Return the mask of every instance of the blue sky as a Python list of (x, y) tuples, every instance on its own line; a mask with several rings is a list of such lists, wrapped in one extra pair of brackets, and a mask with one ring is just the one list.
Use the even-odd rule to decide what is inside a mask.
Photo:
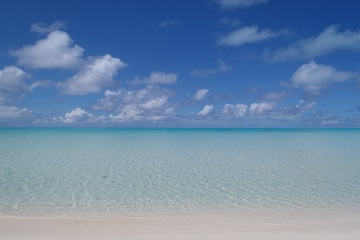
[(360, 17), (358, 13), (360, 3), (355, 0), (340, 1), (236, 0), (161, 1), (91, 1), (85, 5), (83, 1), (2, 1), (0, 20), (1, 39), (0, 44), (0, 126), (75, 126), (124, 127), (360, 127)]

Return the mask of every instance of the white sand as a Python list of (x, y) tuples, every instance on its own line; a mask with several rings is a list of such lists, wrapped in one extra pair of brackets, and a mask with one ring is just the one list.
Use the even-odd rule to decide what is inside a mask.
[(41, 240), (70, 239), (85, 240), (98, 239), (120, 239), (139, 240), (143, 239), (160, 240), (176, 239), (203, 240), (208, 239), (212, 240), (217, 239), (221, 240), (234, 239), (247, 239), (251, 240), (262, 239), (275, 239), (279, 240), (286, 239), (325, 239), (330, 240), (334, 239), (345, 240), (360, 239), (360, 222), (353, 220), (314, 222), (303, 224), (245, 224), (235, 220), (234, 216), (230, 217), (213, 214), (213, 216), (208, 215), (204, 216), (185, 216), (181, 215), (175, 216), (165, 216), (123, 217), (113, 220), (101, 220), (101, 221), (78, 219), (55, 219), (33, 218), (0, 218), (0, 239), (8, 240), (33, 239)]

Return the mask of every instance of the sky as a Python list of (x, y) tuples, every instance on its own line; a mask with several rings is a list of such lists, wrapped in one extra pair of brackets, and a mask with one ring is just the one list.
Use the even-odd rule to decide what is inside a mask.
[(302, 0), (298, 1), (280, 0), (172, 0), (157, 0), (87, 1), (71, 0), (54, 1), (36, 0), (32, 1), (4, 0), (0, 8), (0, 126), (73, 127), (181, 127), (250, 128), (345, 127), (360, 128), (360, 5), (358, 0)]

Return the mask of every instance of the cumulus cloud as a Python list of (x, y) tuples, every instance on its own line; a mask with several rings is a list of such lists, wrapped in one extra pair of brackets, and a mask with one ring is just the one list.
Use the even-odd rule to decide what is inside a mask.
[(32, 113), (31, 111), (25, 108), (21, 109), (18, 108), (13, 106), (7, 107), (9, 106), (0, 106), (0, 122), (5, 123), (13, 123), (10, 121), (12, 121), (16, 120), (17, 122), (28, 121), (32, 119), (33, 118)]
[(356, 77), (356, 73), (349, 72), (339, 71), (332, 67), (324, 65), (318, 64), (314, 61), (310, 61), (310, 62), (301, 66), (296, 70), (292, 76), (291, 81), (291, 86), (297, 88), (301, 88), (309, 94), (312, 95), (317, 95), (321, 93), (332, 84), (335, 83), (344, 82)]
[(167, 119), (171, 119), (174, 115), (174, 108), (167, 108), (164, 112), (157, 114), (150, 114), (150, 115), (143, 110), (139, 109), (137, 105), (126, 105), (123, 109), (118, 115), (112, 115), (111, 113), (108, 119), (111, 123), (130, 122), (138, 121), (149, 122), (147, 121), (156, 122), (163, 121)]
[(172, 26), (176, 26), (181, 24), (181, 21), (177, 20), (165, 20), (161, 22), (157, 25), (162, 28), (167, 28)]
[(217, 61), (217, 66), (213, 68), (201, 69), (199, 69), (191, 71), (191, 75), (199, 77), (206, 77), (217, 74), (218, 73), (230, 71), (232, 68), (233, 67), (227, 64), (227, 63), (220, 59), (218, 60)]
[(34, 32), (41, 34), (44, 34), (58, 30), (64, 29), (66, 25), (65, 22), (61, 21), (57, 21), (49, 25), (48, 25), (44, 23), (36, 23), (32, 24), (30, 31)]
[(339, 31), (339, 27), (335, 25), (327, 27), (323, 32), (321, 32), (318, 36), (298, 41), (286, 48), (281, 48), (272, 53), (267, 53), (264, 55), (266, 59), (273, 62), (277, 62), (304, 59), (310, 59), (328, 54), (337, 50), (344, 49), (355, 51), (360, 51), (360, 31), (347, 30), (343, 32)]
[(221, 113), (225, 118), (233, 118), (238, 119), (243, 118), (247, 111), (247, 105), (241, 104), (226, 104), (222, 110)]
[(123, 122), (136, 121), (141, 119), (142, 118), (140, 115), (142, 112), (142, 110), (137, 109), (137, 106), (135, 105), (126, 105), (123, 109), (120, 114), (113, 116), (115, 115), (110, 115), (109, 118), (111, 122)]
[(96, 120), (96, 118), (90, 113), (80, 108), (75, 108), (75, 109), (67, 113), (66, 113), (64, 117), (60, 117), (54, 118), (55, 121), (64, 123), (69, 124), (79, 123), (90, 122), (95, 122)]
[(202, 100), (206, 97), (209, 92), (209, 89), (199, 89), (196, 93), (195, 92), (194, 99), (198, 101)]
[(103, 111), (112, 112), (121, 112), (125, 106), (130, 105), (134, 105), (138, 109), (150, 111), (159, 111), (163, 108), (168, 107), (167, 104), (168, 99), (172, 94), (169, 90), (161, 88), (157, 86), (152, 86), (150, 85), (145, 88), (137, 90), (128, 90), (124, 89), (112, 90), (106, 90), (104, 98), (98, 101), (93, 107), (94, 109)]
[(1, 70), (0, 71), (0, 94), (5, 94), (22, 93), (31, 90), (31, 87), (27, 85), (26, 84), (24, 80), (27, 76), (25, 72), (21, 69), (15, 66), (8, 66)]
[(199, 116), (200, 116), (204, 117), (208, 115), (213, 111), (214, 107), (213, 105), (205, 105), (203, 109), (196, 114)]
[(217, 40), (219, 45), (228, 46), (240, 46), (246, 44), (263, 41), (277, 37), (285, 33), (283, 32), (275, 32), (269, 29), (260, 29), (256, 26), (252, 26), (248, 27), (242, 27), (235, 30), (226, 35), (221, 37)]
[(93, 107), (93, 109), (98, 110), (110, 112), (111, 111), (116, 111), (118, 108), (120, 104), (121, 106), (124, 101), (125, 103), (127, 98), (133, 98), (133, 92), (129, 91), (128, 93), (127, 91), (122, 89), (117, 89), (119, 90), (106, 90), (104, 96), (105, 94), (105, 97), (99, 100)]
[(30, 68), (37, 69), (43, 68), (44, 69), (51, 69), (56, 68), (65, 69), (77, 67), (81, 61), (84, 50), (80, 47), (78, 45), (74, 45), (72, 40), (66, 32), (56, 30), (49, 33), (46, 38), (38, 41), (33, 45), (28, 45), (21, 48), (17, 50), (10, 51), (11, 56), (18, 57), (17, 64)]
[(5, 101), (9, 98), (15, 95), (19, 95), (32, 91), (34, 88), (47, 85), (49, 83), (46, 81), (37, 81), (31, 84), (26, 84), (25, 79), (26, 79), (28, 75), (21, 69), (15, 66), (8, 66), (1, 70), (0, 71), (0, 103)]
[(138, 77), (137, 77), (129, 83), (134, 84), (147, 84), (151, 85), (164, 84), (172, 84), (176, 83), (177, 79), (177, 74), (171, 73), (160, 72), (152, 71), (149, 76), (142, 79), (141, 79)]
[(146, 110), (148, 110), (157, 109), (161, 107), (167, 102), (168, 98), (169, 97), (163, 96), (162, 97), (158, 97), (154, 99), (149, 100), (142, 104), (141, 105), (142, 108)]
[(250, 7), (257, 4), (263, 3), (267, 3), (269, 1), (267, 0), (217, 0), (218, 4), (224, 9), (230, 9), (243, 8)]
[(135, 90), (117, 89), (119, 90), (106, 90), (104, 98), (98, 101), (93, 107), (93, 109), (111, 113), (108, 119), (111, 122), (120, 122), (143, 121), (157, 121), (174, 118), (175, 116), (174, 110), (175, 110), (174, 106), (168, 101), (172, 93), (170, 90), (153, 85), (148, 85), (146, 88)]
[(129, 104), (122, 107), (118, 114), (113, 113), (108, 116), (96, 116), (80, 108), (76, 108), (73, 110), (67, 113), (63, 116), (53, 118), (54, 122), (60, 123), (71, 124), (82, 124), (87, 123), (85, 124), (104, 123), (104, 124), (111, 123), (129, 123), (137, 121), (148, 121), (157, 122), (161, 120), (165, 119), (173, 114), (173, 109), (171, 108), (166, 109), (162, 114), (156, 114), (150, 115), (145, 112), (145, 110), (141, 109), (139, 105), (133, 104)]
[(163, 115), (167, 116), (171, 116), (175, 114), (175, 108), (173, 107), (168, 107), (168, 109), (167, 107), (163, 113)]
[(114, 84), (114, 78), (117, 73), (118, 69), (123, 68), (127, 65), (119, 59), (115, 58), (108, 54), (92, 59), (89, 63), (82, 67), (78, 73), (71, 78), (64, 82), (58, 84), (64, 94), (73, 95), (83, 95), (91, 93), (96, 93), (103, 89), (103, 88), (108, 87)]
[(275, 102), (269, 102), (265, 101), (265, 102), (256, 103), (252, 103), (249, 107), (249, 114), (253, 116), (262, 116), (267, 114), (272, 111), (275, 107)]

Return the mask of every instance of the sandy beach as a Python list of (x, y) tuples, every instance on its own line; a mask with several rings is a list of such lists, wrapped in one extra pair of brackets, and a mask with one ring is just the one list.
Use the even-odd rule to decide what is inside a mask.
[(61, 239), (128, 239), (132, 240), (153, 239), (189, 239), (193, 240), (208, 239), (254, 239), (337, 239), (360, 239), (360, 222), (352, 220), (314, 222), (302, 224), (245, 224), (235, 220), (233, 217), (215, 215), (213, 216), (163, 216), (125, 217), (114, 220), (60, 219), (32, 218), (0, 218), (0, 238), (10, 240), (34, 239), (43, 240), (48, 239), (52, 240)]

